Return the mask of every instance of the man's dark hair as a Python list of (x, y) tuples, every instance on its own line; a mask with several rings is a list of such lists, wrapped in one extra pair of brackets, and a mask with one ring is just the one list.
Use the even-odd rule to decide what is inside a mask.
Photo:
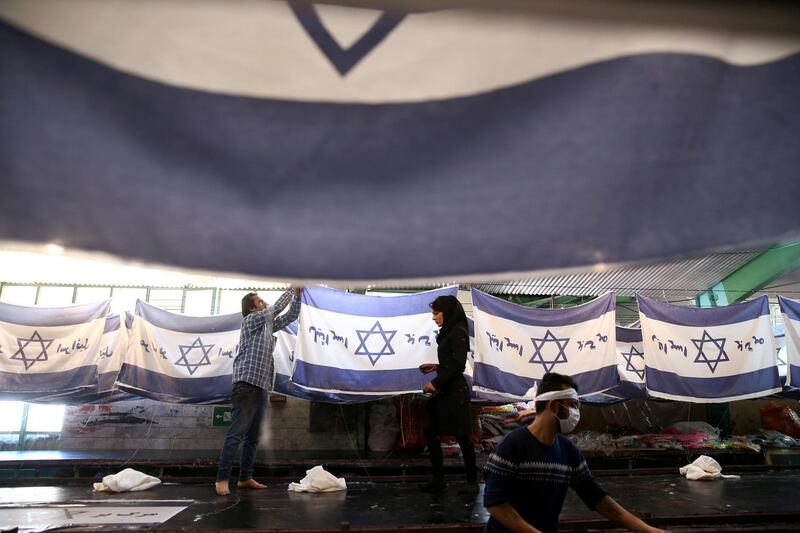
[(251, 309), (255, 306), (254, 302), (254, 298), (257, 294), (254, 292), (250, 292), (242, 298), (242, 315), (246, 316), (251, 313)]
[[(537, 389), (537, 395), (553, 391), (557, 391), (569, 388), (573, 388), (578, 392), (578, 387), (574, 380), (569, 376), (556, 373), (546, 373), (540, 382)], [(546, 410), (549, 400), (545, 400), (543, 401), (536, 401), (535, 406), (536, 412), (540, 413)]]

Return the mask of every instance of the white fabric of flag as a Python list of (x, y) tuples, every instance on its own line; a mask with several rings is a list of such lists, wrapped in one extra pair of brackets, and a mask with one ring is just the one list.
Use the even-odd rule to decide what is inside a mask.
[(784, 342), (783, 353), (778, 355), (784, 357), (783, 362), (786, 368), (786, 386), (791, 389), (800, 389), (800, 302), (794, 301), (779, 296), (779, 304), (783, 320), (784, 338)]
[(71, 395), (67, 401), (72, 404), (105, 403), (131, 399), (131, 395), (119, 390), (116, 385), (117, 378), (128, 349), (128, 330), (119, 315), (111, 315), (105, 318), (104, 331), (100, 340), (100, 348), (97, 361), (98, 383), (97, 390), (87, 394)]
[(128, 331), (118, 314), (107, 317), (101, 341), (101, 346), (98, 363), (99, 383), (99, 394), (110, 393), (116, 390), (115, 383), (128, 349)]
[(589, 303), (572, 308), (555, 310), (528, 308), (505, 301), (473, 289), (473, 316), (475, 323), (475, 347), (474, 388), (513, 399), (528, 400), (533, 399), (535, 387), (545, 373), (552, 372), (569, 375), (576, 380), (581, 395), (588, 395), (606, 390), (619, 384), (615, 343), (615, 293), (606, 294)]
[(705, 403), (715, 403), (760, 397), (781, 392), (777, 366), (777, 356), (766, 295), (751, 301), (718, 308), (698, 308), (680, 307), (639, 296), (638, 301), (643, 338), (646, 369), (645, 378), (648, 395), (658, 398)]
[(33, 401), (55, 401), (67, 398), (71, 395), (96, 392), (98, 385), (98, 358), (107, 315), (110, 305), (110, 299), (101, 302), (63, 307), (43, 308), (22, 306), (0, 303), (0, 398)]
[(232, 364), (237, 352), (242, 318), (241, 313), (208, 317), (191, 317), (168, 312), (137, 300), (135, 315), (130, 326), (130, 341), (127, 355), (118, 377), (118, 387), (122, 390), (150, 398), (175, 403), (213, 403), (227, 400), (230, 396), (231, 386)]
[(615, 328), (616, 334), (616, 344), (617, 362), (620, 381), (619, 385), (598, 394), (583, 398), (583, 402), (588, 404), (605, 405), (633, 399), (646, 399), (646, 391), (644, 381), (645, 366), (644, 361), (642, 334), (641, 329), (635, 328), (626, 328), (618, 326)]
[(353, 294), (327, 288), (313, 287), (304, 289), (299, 320), (299, 333), (292, 382), (310, 390), (377, 396), (418, 392), (430, 377), (421, 373), (418, 368), (422, 363), (437, 363), (436, 325), (432, 320), (429, 304), (436, 298), (443, 295), (456, 295), (458, 288), (452, 287), (390, 298)]
[(616, 348), (619, 374), (620, 378), (620, 385), (611, 390), (611, 394), (623, 399), (634, 399), (646, 397), (645, 382), (645, 370), (644, 349), (641, 329), (635, 328), (616, 327)]

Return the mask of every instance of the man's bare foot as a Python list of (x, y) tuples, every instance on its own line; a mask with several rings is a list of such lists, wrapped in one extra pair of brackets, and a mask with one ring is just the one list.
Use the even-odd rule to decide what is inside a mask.
[(220, 481), (216, 481), (215, 486), (216, 494), (222, 496), (230, 495), (229, 484), (227, 480), (222, 480)]
[(250, 489), (263, 489), (267, 488), (267, 486), (258, 482), (251, 478), (247, 480), (243, 481), (237, 481), (237, 488)]

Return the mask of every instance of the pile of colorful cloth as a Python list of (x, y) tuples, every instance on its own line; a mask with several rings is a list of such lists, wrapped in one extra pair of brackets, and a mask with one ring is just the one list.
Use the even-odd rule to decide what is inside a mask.
[(488, 451), (493, 450), (497, 443), (508, 433), (533, 421), (535, 414), (533, 402), (520, 403), (497, 406), (483, 407), (480, 414), (481, 442), (484, 449)]
[(583, 452), (601, 452), (608, 455), (618, 450), (651, 449), (683, 450), (692, 449), (737, 449), (761, 452), (763, 448), (789, 448), (800, 447), (800, 440), (772, 430), (764, 430), (758, 435), (733, 436), (722, 439), (719, 430), (704, 422), (681, 422), (668, 427), (657, 433), (631, 435), (617, 428), (607, 433), (592, 431), (583, 431), (568, 436)]

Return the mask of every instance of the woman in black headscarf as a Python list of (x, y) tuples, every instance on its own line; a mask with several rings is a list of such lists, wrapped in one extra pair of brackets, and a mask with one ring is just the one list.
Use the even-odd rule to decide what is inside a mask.
[(453, 296), (440, 296), (430, 303), (434, 321), (440, 328), (437, 338), (439, 364), (424, 364), (419, 368), (423, 373), (436, 372), (438, 376), (423, 386), (423, 391), (432, 395), (427, 404), (427, 420), (425, 434), (433, 468), (433, 481), (424, 487), (433, 490), (440, 490), (444, 488), (443, 456), (438, 435), (448, 435), (456, 437), (462, 452), (468, 483), (473, 484), (477, 483), (477, 472), (474, 446), (471, 440), (471, 423), (469, 387), (463, 374), (466, 366), (469, 338), (467, 318), (460, 302)]

